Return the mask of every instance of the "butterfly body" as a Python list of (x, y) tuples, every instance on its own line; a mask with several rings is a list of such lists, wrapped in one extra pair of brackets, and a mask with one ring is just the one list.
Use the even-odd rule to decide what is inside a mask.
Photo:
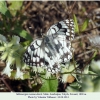
[(52, 73), (58, 73), (56, 72), (60, 71), (60, 63), (64, 62), (68, 62), (72, 57), (71, 44), (71, 40), (73, 40), (74, 36), (74, 30), (73, 32), (74, 28), (73, 28), (74, 26), (73, 21), (71, 18), (70, 20), (66, 20), (59, 22), (56, 24), (52, 25), (48, 31), (47, 30), (47, 35), (43, 36), (42, 38), (36, 39), (33, 41), (27, 49), (24, 55), (23, 59), (26, 64), (30, 66), (36, 66), (38, 67), (43, 66), (41, 67), (45, 66), (43, 67), (48, 71)]

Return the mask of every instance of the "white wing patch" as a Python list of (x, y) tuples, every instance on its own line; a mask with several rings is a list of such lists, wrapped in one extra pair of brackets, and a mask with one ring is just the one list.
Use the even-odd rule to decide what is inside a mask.
[(74, 38), (74, 23), (72, 19), (68, 19), (68, 20), (61, 21), (56, 24), (52, 25), (48, 31), (47, 30), (47, 35), (40, 39), (38, 39), (34, 40), (31, 44), (27, 49), (24, 55), (23, 60), (27, 65), (32, 66), (40, 67), (41, 66), (45, 68), (45, 69), (53, 74), (59, 72), (60, 70), (60, 63), (64, 62), (68, 62), (72, 57), (72, 53), (71, 40), (75, 39)]

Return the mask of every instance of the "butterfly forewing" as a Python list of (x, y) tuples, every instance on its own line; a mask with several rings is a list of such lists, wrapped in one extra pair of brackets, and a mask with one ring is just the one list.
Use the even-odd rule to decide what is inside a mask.
[(35, 66), (39, 67), (41, 66), (43, 67), (48, 71), (52, 73), (58, 73), (56, 72), (60, 71), (60, 63), (64, 62), (68, 62), (72, 57), (71, 39), (72, 41), (74, 37), (74, 24), (72, 19), (68, 20), (61, 21), (56, 24), (52, 25), (48, 31), (47, 30), (47, 35), (40, 39), (38, 39), (34, 40), (31, 44), (27, 49), (25, 53), (23, 58), (24, 62), (30, 66)]
[(56, 24), (52, 25), (47, 32), (47, 35), (53, 35), (51, 34), (60, 35), (65, 35), (68, 40), (73, 40), (74, 36), (74, 24), (73, 19), (68, 19), (70, 20), (66, 19), (68, 20), (61, 21)]

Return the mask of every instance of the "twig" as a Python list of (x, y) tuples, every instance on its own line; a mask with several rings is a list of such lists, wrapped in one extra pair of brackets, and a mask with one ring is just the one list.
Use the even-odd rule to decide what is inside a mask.
[(82, 75), (89, 75), (96, 76), (100, 76), (96, 74), (90, 74), (78, 73), (73, 72), (73, 70), (70, 72), (65, 72), (60, 74), (71, 74)]
[(74, 7), (76, 3), (76, 1), (74, 1), (74, 3), (71, 8), (71, 11), (69, 12), (72, 12)]
[(78, 73), (74, 73), (73, 71), (73, 74), (82, 75), (90, 75), (94, 76), (98, 76), (100, 75), (94, 74), (88, 74)]
[(32, 1), (29, 1), (29, 2), (26, 6), (22, 11), (22, 13), (26, 10), (27, 10), (30, 5), (31, 5)]
[(9, 90), (9, 91), (13, 92), (15, 91), (11, 89), (11, 88), (7, 83), (4, 78), (0, 78), (1, 82), (2, 80), (3, 82)]
[(73, 41), (71, 42), (73, 42), (82, 38), (86, 37), (88, 35), (83, 35), (75, 37)]
[(95, 51), (93, 48), (92, 50), (84, 52), (78, 55), (77, 57), (81, 57), (82, 56), (90, 53)]
[[(87, 35), (95, 35), (93, 34), (87, 34), (83, 35), (75, 37), (73, 41), (75, 41), (81, 38), (87, 37)], [(80, 33), (85, 33), (96, 29), (99, 28), (100, 28), (100, 27), (96, 27), (82, 32)]]
[(92, 30), (94, 30), (98, 28), (100, 28), (100, 26), (96, 27), (95, 27), (91, 29), (81, 32), (81, 33), (88, 32)]

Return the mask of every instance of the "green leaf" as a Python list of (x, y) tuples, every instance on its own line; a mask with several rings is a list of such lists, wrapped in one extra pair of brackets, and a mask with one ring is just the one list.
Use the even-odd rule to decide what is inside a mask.
[(21, 28), (17, 27), (12, 31), (17, 34), (21, 37), (26, 38), (24, 39), (32, 41), (33, 40), (31, 36), (27, 33), (28, 32), (24, 30)]
[(7, 8), (6, 2), (4, 1), (0, 1), (0, 12), (5, 15), (8, 9)]
[(14, 70), (12, 71), (11, 72), (11, 76), (10, 77), (11, 79), (15, 79), (16, 71)]
[(96, 61), (92, 60), (91, 64), (90, 65), (90, 71), (92, 71), (98, 75), (100, 75), (100, 60)]
[(77, 89), (73, 87), (69, 86), (68, 86), (66, 90), (66, 92), (79, 92), (79, 91), (78, 87)]
[(70, 84), (71, 87), (80, 88), (80, 84), (77, 82), (73, 82), (75, 83)]
[(94, 85), (92, 81), (92, 76), (88, 76), (90, 75), (82, 77), (82, 81), (81, 85), (82, 87), (81, 91), (84, 92), (93, 92), (94, 90)]
[(96, 49), (91, 58), (92, 59), (94, 59), (98, 53), (98, 51)]
[(27, 73), (26, 73), (23, 75), (24, 79), (29, 79), (30, 77), (30, 75), (28, 71)]
[(83, 72), (84, 74), (88, 74), (89, 72), (89, 65), (88, 65), (84, 68)]
[(12, 15), (15, 16), (18, 10), (20, 10), (23, 3), (23, 1), (8, 1), (10, 4), (9, 9)]
[(3, 52), (1, 57), (0, 58), (1, 60), (5, 60), (8, 56), (8, 52)]
[(27, 46), (30, 44), (30, 41), (26, 41), (22, 43), (22, 45)]
[(7, 40), (5, 36), (1, 34), (0, 35), (0, 42), (4, 42), (7, 43)]
[(39, 91), (42, 92), (57, 92), (58, 82), (58, 80), (57, 79), (53, 80), (47, 79), (48, 80), (42, 79), (42, 83), (43, 82), (42, 86)]
[(86, 19), (82, 25), (80, 29), (80, 33), (81, 32), (85, 31), (88, 25), (89, 21), (89, 19)]
[(80, 84), (77, 83), (79, 82), (75, 82), (71, 84), (69, 84), (71, 85), (66, 88), (67, 93), (68, 92), (79, 92), (80, 90), (80, 86), (81, 88)]
[(0, 51), (5, 51), (5, 47), (4, 46), (0, 46)]
[(75, 33), (78, 33), (79, 35), (79, 28), (76, 16), (74, 14), (74, 18), (72, 19), (74, 19), (75, 29)]
[(93, 80), (94, 84), (94, 92), (100, 92), (100, 76), (98, 77), (97, 77)]

